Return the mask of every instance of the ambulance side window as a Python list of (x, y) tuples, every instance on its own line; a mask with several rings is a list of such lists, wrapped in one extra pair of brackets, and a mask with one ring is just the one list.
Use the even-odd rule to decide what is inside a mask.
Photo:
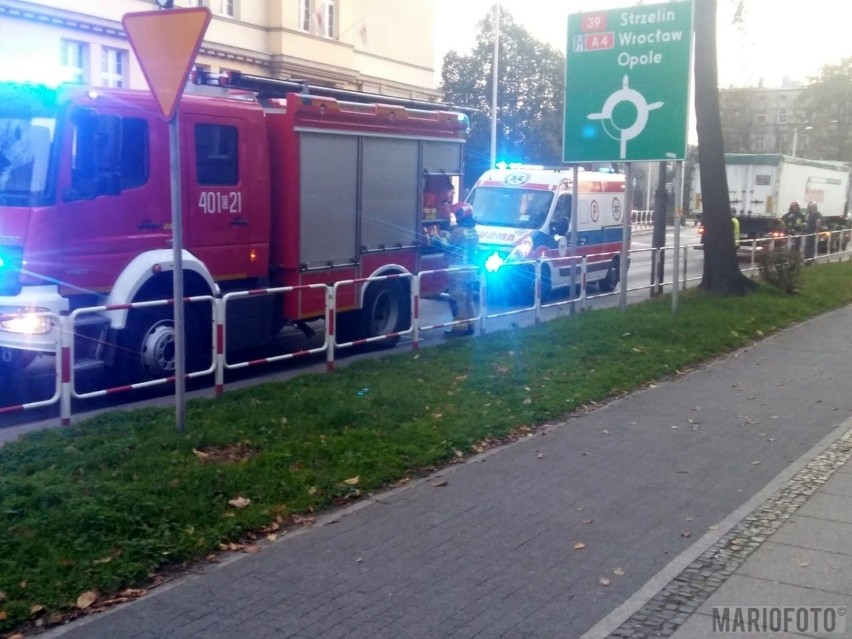
[(566, 194), (560, 196), (557, 201), (552, 220), (551, 227), (551, 232), (556, 235), (565, 235), (570, 227), (571, 205), (571, 195)]
[(195, 124), (196, 177), (199, 185), (220, 186), (232, 186), (238, 184), (238, 135), (237, 128), (232, 126), (209, 124)]

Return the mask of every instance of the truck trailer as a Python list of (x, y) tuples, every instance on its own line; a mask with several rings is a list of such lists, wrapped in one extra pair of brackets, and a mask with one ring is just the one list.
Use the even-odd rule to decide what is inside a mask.
[[(740, 220), (740, 240), (752, 240), (776, 236), (784, 232), (780, 219), (787, 211), (791, 202), (798, 202), (803, 211), (809, 202), (815, 202), (824, 217), (826, 228), (848, 228), (848, 203), (850, 187), (850, 166), (844, 163), (812, 160), (777, 154), (725, 154), (726, 172), (732, 213)], [(693, 173), (692, 194), (693, 213), (699, 218), (703, 214), (699, 163)]]

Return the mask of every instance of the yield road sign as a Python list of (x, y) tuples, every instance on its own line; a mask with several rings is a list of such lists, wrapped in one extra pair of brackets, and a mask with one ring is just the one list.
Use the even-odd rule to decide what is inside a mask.
[(144, 12), (126, 14), (122, 21), (123, 26), (150, 88), (165, 119), (170, 121), (173, 116), (211, 17), (209, 9), (205, 7)]
[(568, 46), (566, 60), (566, 83), (563, 161), (570, 163), (588, 162), (639, 161), (684, 159), (686, 151), (692, 35), (692, 0), (653, 5), (639, 5), (627, 8), (570, 15), (568, 21)]

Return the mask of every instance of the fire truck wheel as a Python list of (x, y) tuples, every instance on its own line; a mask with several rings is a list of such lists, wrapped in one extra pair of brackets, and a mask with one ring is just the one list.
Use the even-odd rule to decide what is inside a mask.
[(619, 282), (620, 274), (620, 261), (618, 257), (614, 257), (603, 279), (599, 280), (598, 286), (601, 292), (610, 292), (614, 291)]
[[(363, 336), (367, 338), (383, 335), (406, 329), (410, 322), (410, 303), (408, 298), (405, 294), (404, 288), (399, 281), (387, 281), (371, 285), (367, 291), (361, 315)], [(380, 345), (388, 347), (395, 345), (399, 341), (399, 336), (380, 341)]]
[[(116, 359), (116, 373), (123, 383), (134, 383), (167, 377), (174, 374), (176, 365), (175, 332), (171, 309), (164, 307), (131, 309), (127, 324), (119, 341), (119, 348)], [(186, 350), (188, 354), (198, 352), (193, 342), (199, 333), (195, 316), (190, 309), (185, 309), (185, 316), (187, 341)], [(187, 371), (196, 368), (187, 356)]]

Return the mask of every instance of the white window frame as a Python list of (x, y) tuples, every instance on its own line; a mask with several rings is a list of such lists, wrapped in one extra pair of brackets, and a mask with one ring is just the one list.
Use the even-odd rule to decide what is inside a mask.
[(60, 65), (67, 74), (66, 80), (71, 82), (85, 84), (89, 82), (89, 45), (85, 42), (67, 39), (60, 40)]
[(101, 58), (101, 82), (103, 86), (119, 88), (127, 86), (127, 71), (128, 51), (109, 47), (102, 47)]
[(328, 38), (336, 38), (337, 30), (337, 13), (336, 0), (299, 0), (299, 30)]

